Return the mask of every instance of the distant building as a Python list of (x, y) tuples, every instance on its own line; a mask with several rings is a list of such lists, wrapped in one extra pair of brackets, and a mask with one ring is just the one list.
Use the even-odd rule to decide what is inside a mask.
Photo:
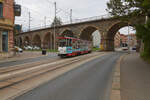
[(128, 39), (127, 35), (121, 34), (120, 35), (120, 46), (123, 47), (127, 47), (128, 45)]
[(100, 47), (101, 40), (101, 36), (99, 31), (96, 31), (92, 34), (93, 38), (93, 46), (96, 47)]
[[(137, 39), (135, 34), (129, 34), (129, 46), (132, 47), (137, 46)], [(128, 36), (128, 35), (127, 34), (127, 36)]]
[(15, 16), (20, 16), (21, 12), (21, 7), (20, 5), (16, 5), (14, 1), (15, 0), (0, 0), (0, 54), (6, 53), (5, 54), (10, 52), (13, 49), (14, 45), (14, 36), (13, 38), (14, 32), (14, 24)]
[(120, 32), (117, 32), (114, 39), (114, 44), (115, 48), (121, 47), (120, 46), (121, 37)]
[[(118, 33), (116, 33), (114, 40), (114, 42), (115, 48), (122, 47), (127, 47), (129, 45), (131, 47), (133, 47), (137, 45), (137, 42), (136, 35), (132, 33), (128, 35), (122, 34), (121, 35), (119, 31)], [(128, 42), (128, 40), (129, 40), (129, 41)]]

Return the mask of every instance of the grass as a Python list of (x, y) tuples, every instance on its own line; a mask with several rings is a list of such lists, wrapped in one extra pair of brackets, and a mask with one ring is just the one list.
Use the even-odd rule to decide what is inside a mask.
[(146, 53), (142, 52), (144, 53), (141, 53), (141, 57), (146, 61), (150, 63), (150, 56)]
[[(30, 51), (35, 52), (39, 51), (40, 52), (41, 51), (42, 53), (42, 49), (38, 49), (40, 50), (24, 50), (26, 51)], [(58, 52), (58, 50), (54, 50), (46, 49), (47, 52)]]
[(100, 48), (92, 48), (92, 51), (100, 51)]
[(47, 52), (58, 52), (58, 50), (55, 50), (47, 49)]

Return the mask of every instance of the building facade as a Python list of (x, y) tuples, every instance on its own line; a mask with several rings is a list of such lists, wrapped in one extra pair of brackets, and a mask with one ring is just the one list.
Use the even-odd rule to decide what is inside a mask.
[(137, 42), (136, 35), (132, 33), (128, 35), (122, 34), (121, 35), (119, 31), (118, 33), (116, 33), (114, 40), (114, 42), (115, 48), (122, 47), (127, 47), (129, 44), (130, 47), (134, 47), (137, 46)]
[(120, 32), (117, 32), (114, 39), (114, 44), (115, 48), (121, 47), (120, 46), (121, 36)]
[(0, 0), (0, 52), (1, 54), (6, 53), (7, 53), (11, 52), (14, 46), (14, 26), (15, 16), (20, 16), (21, 12), (21, 7), (20, 5), (16, 5), (14, 1), (15, 0)]
[(127, 47), (128, 45), (128, 36), (124, 34), (120, 34), (120, 46), (123, 47)]
[(137, 39), (135, 34), (129, 34), (128, 38), (129, 36), (129, 45), (130, 47), (134, 47), (137, 46)]

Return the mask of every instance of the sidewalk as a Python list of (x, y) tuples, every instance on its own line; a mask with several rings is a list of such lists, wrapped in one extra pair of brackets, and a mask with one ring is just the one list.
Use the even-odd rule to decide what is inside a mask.
[(125, 56), (121, 63), (120, 72), (120, 80), (121, 96), (121, 100), (150, 100), (150, 64), (147, 63), (142, 60), (139, 56), (139, 54), (135, 53), (131, 54), (130, 54), (126, 56)]
[[(43, 53), (36, 51), (38, 52), (34, 51), (35, 52), (29, 51), (24, 51), (23, 53), (19, 53), (15, 56), (10, 58), (1, 58), (0, 56), (0, 62), (5, 62), (12, 61), (16, 61), (30, 58), (34, 58), (42, 56), (46, 56), (41, 54)], [(47, 55), (49, 55), (53, 53), (49, 53), (48, 51)]]

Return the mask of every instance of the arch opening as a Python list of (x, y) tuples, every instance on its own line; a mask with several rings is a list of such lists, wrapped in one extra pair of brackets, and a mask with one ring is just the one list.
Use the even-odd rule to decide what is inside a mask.
[(74, 33), (70, 30), (66, 30), (60, 35), (63, 37), (75, 37)]
[(35, 35), (33, 39), (33, 46), (36, 46), (41, 48), (41, 39), (39, 35)]
[(29, 46), (30, 44), (30, 40), (28, 36), (26, 36), (24, 40), (24, 46)]
[(93, 43), (93, 47), (98, 48), (100, 48), (101, 40), (101, 34), (97, 28), (96, 27), (88, 26), (90, 27), (85, 27), (87, 28), (83, 29), (80, 35), (80, 39), (85, 40), (92, 41)]
[(46, 49), (54, 49), (54, 37), (51, 33), (47, 33), (44, 38), (43, 41), (43, 48)]
[(109, 31), (108, 30), (107, 38), (108, 42), (107, 40), (108, 45), (107, 43), (107, 49), (109, 50), (113, 50), (118, 51), (127, 50), (136, 46), (137, 45), (136, 34), (135, 36), (136, 31), (135, 31), (133, 26), (132, 25), (128, 25), (128, 23), (125, 23), (122, 22), (118, 23), (111, 27)]

